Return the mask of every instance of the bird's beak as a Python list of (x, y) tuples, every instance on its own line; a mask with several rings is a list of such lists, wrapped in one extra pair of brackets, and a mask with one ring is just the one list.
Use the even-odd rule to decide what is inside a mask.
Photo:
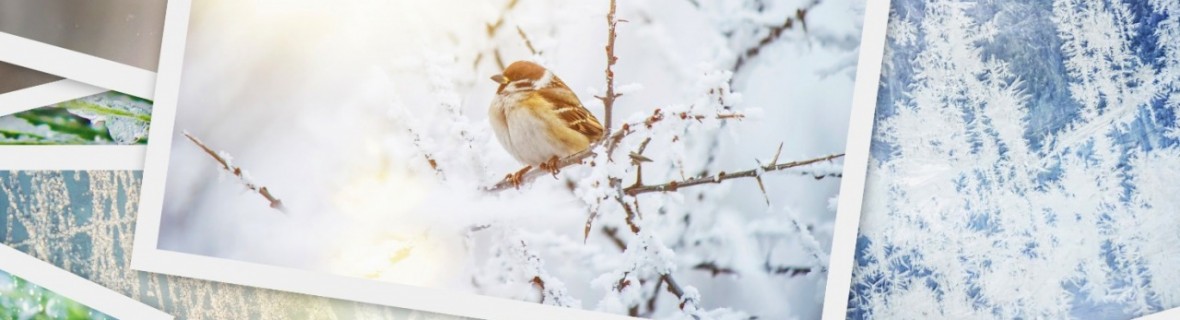
[(492, 76), (490, 79), (498, 83), (499, 84), (506, 84), (509, 82), (507, 78), (500, 74), (499, 74)]

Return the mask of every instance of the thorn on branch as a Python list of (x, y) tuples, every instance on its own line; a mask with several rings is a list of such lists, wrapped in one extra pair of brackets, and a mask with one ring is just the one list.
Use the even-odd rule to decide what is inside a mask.
[(771, 162), (772, 167), (773, 166), (778, 164), (778, 161), (781, 154), (782, 148), (784, 143), (780, 141), (780, 144), (777, 149), (775, 154)]
[(637, 163), (648, 162), (653, 162), (653, 160), (641, 154), (634, 152), (630, 152), (629, 156), (633, 162), (634, 163), (639, 164)]
[(768, 193), (767, 192), (762, 179), (761, 176), (756, 175), (755, 177), (754, 177), (761, 192), (764, 196), (765, 203), (766, 203), (768, 207), (771, 205)]
[(220, 164), (223, 170), (232, 174), (237, 177), (242, 184), (248, 189), (260, 195), (268, 201), (270, 207), (284, 213), (284, 208), (281, 200), (274, 196), (267, 187), (258, 185), (249, 179), (241, 168), (233, 165), (231, 161), (218, 152), (209, 147), (200, 140), (185, 130), (184, 136), (203, 150), (207, 154)]
[(598, 215), (598, 210), (592, 210), (586, 221), (584, 229), (584, 243), (586, 243), (588, 239), (589, 234), (594, 222)]

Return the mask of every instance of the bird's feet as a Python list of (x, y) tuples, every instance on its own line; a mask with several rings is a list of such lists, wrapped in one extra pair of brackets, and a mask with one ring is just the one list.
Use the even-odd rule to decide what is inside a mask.
[(559, 159), (557, 156), (553, 156), (547, 161), (539, 164), (539, 169), (545, 172), (552, 174), (555, 178), (560, 171), (559, 164), (558, 165)]
[(505, 180), (509, 182), (515, 189), (519, 189), (519, 188), (523, 182), (523, 176), (533, 168), (530, 166), (526, 166), (519, 171), (506, 175)]

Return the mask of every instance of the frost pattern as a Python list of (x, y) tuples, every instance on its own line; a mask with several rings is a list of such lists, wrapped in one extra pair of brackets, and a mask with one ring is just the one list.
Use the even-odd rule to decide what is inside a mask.
[(1175, 182), (1180, 176), (1180, 148), (1177, 144), (1178, 72), (1178, 4), (1174, 1), (963, 1), (893, 1), (862, 222), (848, 316), (855, 318), (1130, 318), (1180, 306), (1180, 220), (1175, 215), (1180, 206)]
[(135, 216), (141, 182), (141, 173), (130, 171), (65, 171), (61, 172), (0, 172), (0, 220), (4, 227), (0, 231), (0, 239), (5, 244), (182, 319), (458, 319), (454, 317), (389, 307), (385, 307), (171, 276), (133, 271), (129, 267)]

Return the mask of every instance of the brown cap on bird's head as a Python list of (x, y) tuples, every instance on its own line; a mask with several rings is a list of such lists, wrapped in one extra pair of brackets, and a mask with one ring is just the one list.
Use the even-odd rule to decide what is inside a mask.
[(527, 61), (516, 61), (507, 67), (502, 74), (492, 76), (491, 79), (501, 84), (506, 84), (513, 81), (525, 79), (530, 80), (539, 80), (544, 76), (546, 69), (543, 67), (535, 63)]

